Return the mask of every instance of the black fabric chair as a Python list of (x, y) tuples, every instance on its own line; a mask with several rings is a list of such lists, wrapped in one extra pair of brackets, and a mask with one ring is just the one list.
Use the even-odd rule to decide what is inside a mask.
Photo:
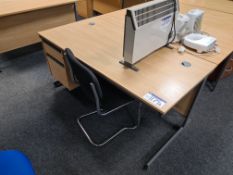
[[(122, 102), (114, 108), (108, 109), (108, 103), (106, 103), (108, 97), (105, 93), (104, 88), (106, 87), (105, 83), (101, 83), (94, 72), (75, 57), (71, 50), (67, 48), (64, 53), (68, 67), (69, 67), (70, 73), (73, 81), (79, 83), (81, 89), (85, 94), (88, 98), (95, 102), (96, 110), (90, 113), (81, 116), (77, 118), (77, 122), (85, 135), (91, 144), (95, 146), (103, 146), (124, 131), (130, 129), (135, 129), (139, 126), (141, 117), (141, 103), (137, 102), (127, 95), (115, 87), (106, 85), (109, 89), (110, 87), (112, 92), (118, 99), (120, 98)], [(102, 116), (108, 116), (117, 111), (129, 105), (135, 105), (136, 102), (138, 104), (136, 122), (135, 119), (132, 126), (126, 126), (120, 129), (116, 132), (110, 137), (106, 139), (102, 142), (97, 142), (92, 139), (86, 130), (84, 126), (81, 121), (83, 119), (86, 117), (95, 115)], [(113, 96), (110, 100), (116, 99)]]

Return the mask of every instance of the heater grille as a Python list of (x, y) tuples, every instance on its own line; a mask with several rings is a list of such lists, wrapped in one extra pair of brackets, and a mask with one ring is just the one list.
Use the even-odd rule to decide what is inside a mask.
[(168, 0), (161, 2), (150, 6), (139, 9), (134, 12), (135, 14), (136, 20), (138, 27), (140, 27), (157, 19), (165, 16), (171, 13), (173, 13), (176, 7), (175, 8), (174, 0)]

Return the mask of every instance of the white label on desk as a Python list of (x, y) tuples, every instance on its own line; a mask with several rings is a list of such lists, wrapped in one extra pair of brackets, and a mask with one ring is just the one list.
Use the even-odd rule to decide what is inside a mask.
[(155, 106), (162, 108), (166, 103), (166, 101), (160, 98), (154, 94), (150, 92), (148, 92), (148, 93), (144, 95), (144, 99), (145, 99), (151, 103)]

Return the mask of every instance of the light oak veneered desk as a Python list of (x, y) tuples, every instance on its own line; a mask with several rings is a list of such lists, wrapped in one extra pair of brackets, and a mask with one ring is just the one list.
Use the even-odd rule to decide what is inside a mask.
[(102, 14), (104, 14), (115, 11), (128, 7), (138, 4), (143, 3), (151, 0), (92, 0), (93, 2), (93, 9), (98, 12)]
[(1, 0), (0, 3), (0, 53), (8, 51), (36, 43), (40, 41), (37, 32), (43, 30), (62, 25), (73, 22), (75, 21), (76, 11), (75, 4), (77, 0)]
[[(86, 0), (86, 5), (88, 10), (89, 18), (93, 13), (93, 11), (95, 11), (99, 13), (104, 14), (115, 11), (128, 7), (138, 4), (146, 2), (151, 0)], [(82, 2), (81, 6), (83, 4)], [(85, 6), (84, 4), (83, 7)], [(80, 7), (79, 9), (81, 9)]]
[[(75, 54), (75, 56), (114, 83), (132, 95), (150, 105), (143, 97), (148, 92), (153, 92), (161, 98), (168, 102), (162, 109), (154, 107), (159, 111), (164, 114), (168, 112), (172, 108), (186, 95), (202, 81), (216, 66), (215, 64), (197, 58), (191, 55), (179, 55), (176, 51), (165, 48), (155, 52), (136, 65), (140, 70), (139, 72), (135, 72), (129, 69), (124, 69), (122, 65), (118, 63), (122, 58), (123, 52), (124, 18), (125, 16), (125, 9), (93, 18), (44, 31), (39, 33), (43, 41), (45, 53), (49, 56), (48, 61), (50, 69), (55, 79), (59, 81), (67, 88), (71, 90), (76, 87), (70, 80), (68, 71), (62, 53), (65, 48), (70, 48)], [(193, 66), (190, 68), (185, 68), (180, 65), (183, 59), (191, 62)], [(96, 25), (90, 25), (93, 21)]]
[(180, 3), (196, 6), (198, 8), (205, 8), (209, 9), (223, 12), (233, 14), (233, 1), (231, 0), (180, 0)]
[[(164, 116), (170, 109), (174, 108), (179, 112), (186, 117), (184, 124), (180, 126), (176, 133), (171, 137), (157, 153), (153, 155), (149, 161), (145, 165), (146, 168), (150, 167), (151, 165), (163, 151), (183, 130), (186, 125), (189, 114), (200, 91), (206, 77), (216, 68), (216, 64), (210, 62), (203, 59), (196, 58), (195, 56), (189, 54), (183, 55), (178, 54), (177, 51), (166, 48), (163, 48), (151, 54), (137, 64), (138, 72), (126, 68), (118, 62), (122, 59), (123, 51), (124, 26), (125, 10), (121, 10), (112, 13), (70, 24), (45, 31), (39, 33), (42, 40), (49, 67), (53, 76), (69, 89), (73, 88), (78, 85), (72, 84), (69, 77), (69, 71), (63, 56), (63, 52), (65, 48), (69, 48), (74, 52), (75, 56), (98, 73), (130, 95), (142, 102), (150, 106)], [(167, 102), (162, 108), (144, 99), (144, 95), (151, 92)], [(181, 65), (184, 60), (188, 61), (193, 65), (188, 68)]]
[[(233, 37), (232, 33), (233, 29), (233, 14), (226, 13), (209, 9), (208, 8), (198, 7), (200, 9), (204, 10), (205, 12), (202, 24), (202, 31), (207, 32), (208, 34), (217, 38), (217, 44), (221, 51), (220, 53), (197, 54), (195, 54), (196, 56), (214, 63), (218, 65), (218, 68), (214, 76), (220, 77), (221, 76), (225, 77), (231, 75), (233, 72)], [(180, 9), (182, 13), (186, 13), (188, 11), (197, 7), (193, 5), (186, 5), (188, 4), (181, 3), (180, 5)]]
[[(221, 52), (220, 53), (206, 54), (196, 54), (197, 56), (207, 60), (216, 64), (220, 64), (233, 50), (233, 37), (232, 33), (233, 29), (233, 15), (224, 13), (222, 12), (211, 10), (204, 8), (199, 8), (201, 9), (205, 11), (205, 12), (202, 23), (202, 31), (207, 32), (208, 34), (217, 38), (217, 43), (221, 50)], [(197, 8), (195, 7), (196, 6), (183, 4), (181, 2), (180, 7), (181, 13), (185, 13), (192, 9)]]

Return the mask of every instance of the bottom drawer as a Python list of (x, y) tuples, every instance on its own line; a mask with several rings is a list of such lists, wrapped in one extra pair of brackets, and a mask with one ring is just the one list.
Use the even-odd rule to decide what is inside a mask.
[(67, 89), (72, 90), (77, 87), (77, 84), (71, 82), (69, 78), (69, 73), (68, 75), (66, 68), (65, 70), (65, 65), (57, 60), (57, 59), (49, 55), (47, 55), (47, 59), (50, 70), (54, 78), (66, 87)]

